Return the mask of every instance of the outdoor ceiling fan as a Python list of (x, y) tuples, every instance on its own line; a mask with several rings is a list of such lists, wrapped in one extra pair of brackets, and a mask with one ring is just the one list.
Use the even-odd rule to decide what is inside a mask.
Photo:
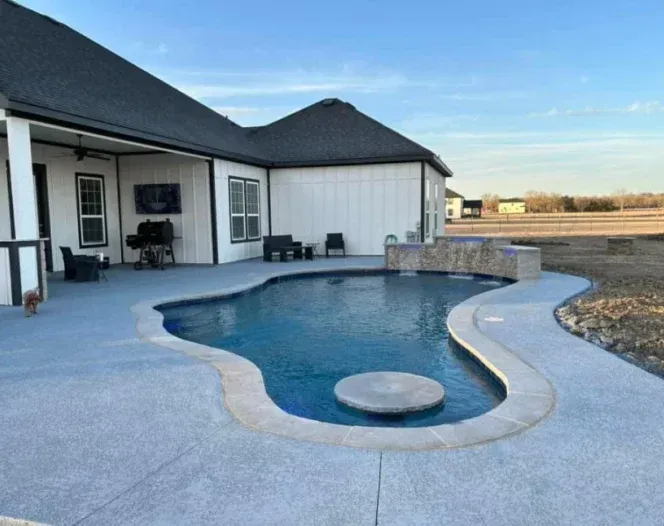
[[(89, 158), (107, 161), (111, 159), (103, 155), (82, 145), (82, 134), (76, 134), (78, 138), (78, 146), (73, 148), (73, 154), (76, 158), (77, 162), (83, 161), (85, 158)], [(72, 155), (67, 153), (66, 157), (70, 157)]]

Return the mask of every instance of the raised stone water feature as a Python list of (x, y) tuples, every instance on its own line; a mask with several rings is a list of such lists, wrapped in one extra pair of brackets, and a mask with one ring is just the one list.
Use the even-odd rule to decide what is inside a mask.
[(509, 245), (505, 240), (479, 237), (440, 236), (430, 243), (385, 243), (385, 263), (387, 268), (393, 270), (418, 271), (437, 271), (455, 273), (488, 275), (515, 280), (539, 278), (541, 273), (541, 256), (539, 248)]

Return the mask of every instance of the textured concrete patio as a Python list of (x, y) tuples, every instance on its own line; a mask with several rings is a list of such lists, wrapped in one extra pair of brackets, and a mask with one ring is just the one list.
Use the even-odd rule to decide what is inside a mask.
[(553, 415), (534, 428), (516, 436), (473, 448), (435, 452), (381, 452), (309, 443), (252, 431), (235, 421), (224, 409), (219, 375), (210, 365), (138, 340), (130, 306), (144, 299), (210, 292), (232, 287), (284, 269), (382, 265), (382, 258), (350, 258), (269, 264), (253, 261), (206, 268), (187, 267), (158, 271), (119, 268), (108, 271), (109, 283), (51, 283), (51, 296), (36, 318), (25, 319), (20, 308), (0, 308), (0, 514), (54, 524), (516, 524), (660, 524), (664, 501), (664, 460), (660, 453), (664, 444), (664, 384), (661, 380), (561, 330), (551, 315), (556, 304), (588, 286), (582, 279), (547, 273), (539, 282), (523, 282), (491, 293), (475, 315), (481, 330), (531, 364), (553, 383), (558, 399)]

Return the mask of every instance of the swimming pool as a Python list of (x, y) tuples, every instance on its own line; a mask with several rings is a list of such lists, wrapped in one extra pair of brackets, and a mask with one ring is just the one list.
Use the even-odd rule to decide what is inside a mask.
[[(159, 307), (164, 316), (164, 328), (179, 338), (230, 351), (251, 360), (262, 372), (267, 393), (274, 402), (285, 411), (306, 418), (340, 424), (393, 427), (421, 427), (453, 422), (477, 416), (495, 407), (504, 397), (501, 387), (451, 340), (447, 332), (446, 319), (450, 310), (464, 299), (504, 284), (490, 279), (427, 273), (364, 272), (332, 275), (293, 276), (232, 297)], [(339, 380), (358, 373), (387, 370), (413, 373), (434, 379), (444, 385), (446, 398), (444, 405), (422, 412), (399, 417), (371, 415), (341, 405), (335, 398), (334, 387)]]

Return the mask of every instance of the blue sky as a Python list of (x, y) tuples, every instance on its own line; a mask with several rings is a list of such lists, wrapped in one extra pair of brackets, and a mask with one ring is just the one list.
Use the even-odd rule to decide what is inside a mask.
[(664, 4), (663, 0), (578, 0), (574, 1), (468, 0), (461, 2), (429, 1), (251, 1), (99, 0), (75, 3), (67, 0), (23, 0), (25, 5), (62, 21), (241, 124), (264, 124), (323, 98), (338, 97), (439, 153), (456, 174), (449, 186), (471, 198), (490, 191), (505, 196), (536, 190), (574, 194), (607, 193), (619, 190), (664, 192)]

